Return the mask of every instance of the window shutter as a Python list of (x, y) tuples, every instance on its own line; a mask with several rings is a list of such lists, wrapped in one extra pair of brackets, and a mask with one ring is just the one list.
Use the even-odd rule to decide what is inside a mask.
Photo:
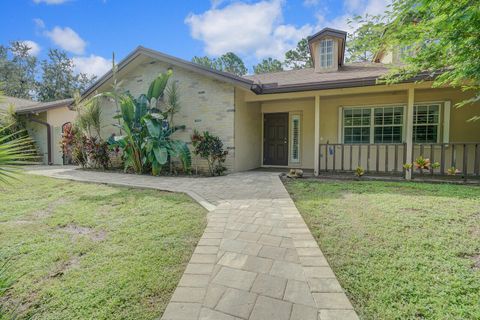
[(443, 143), (449, 143), (449, 139), (450, 121), (451, 101), (445, 101), (444, 103), (444, 107), (443, 126)]
[(291, 142), (292, 140), (291, 146), (292, 150), (291, 151), (291, 162), (294, 163), (299, 163), (300, 161), (300, 115), (292, 115), (292, 137)]

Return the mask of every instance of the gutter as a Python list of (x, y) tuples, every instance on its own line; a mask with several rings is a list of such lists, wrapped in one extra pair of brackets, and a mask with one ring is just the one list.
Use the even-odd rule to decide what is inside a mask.
[(52, 151), (52, 145), (51, 128), (50, 124), (46, 122), (30, 117), (27, 118), (27, 119), (32, 122), (34, 122), (45, 126), (47, 130), (47, 149), (48, 161), (48, 165), (52, 165), (53, 164), (52, 159), (52, 154), (51, 149)]
[[(278, 85), (277, 83), (257, 84), (253, 85), (251, 89), (255, 94), (259, 95), (263, 94), (286, 93), (304, 91), (335, 89), (373, 86), (378, 85), (377, 81), (379, 77), (375, 76), (376, 77), (369, 77), (336, 81), (306, 83), (302, 84), (284, 85)], [(428, 81), (433, 80), (442, 72), (435, 72), (431, 73), (424, 73), (403, 81), (398, 82), (400, 83), (412, 83), (420, 81)]]

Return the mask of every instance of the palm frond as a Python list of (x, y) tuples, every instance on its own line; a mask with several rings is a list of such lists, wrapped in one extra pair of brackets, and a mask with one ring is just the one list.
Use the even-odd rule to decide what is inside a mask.
[(32, 140), (29, 136), (24, 136), (17, 138), (22, 132), (16, 132), (12, 134), (7, 134), (2, 136), (2, 133), (8, 132), (9, 126), (5, 127), (0, 127), (0, 183), (8, 183), (9, 180), (16, 179), (16, 176), (21, 173), (19, 166), (22, 165), (35, 163), (33, 162), (39, 159)]

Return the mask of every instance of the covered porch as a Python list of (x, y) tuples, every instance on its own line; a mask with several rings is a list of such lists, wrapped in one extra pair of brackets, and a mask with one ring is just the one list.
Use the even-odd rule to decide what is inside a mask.
[[(395, 175), (411, 179), (412, 175), (433, 176), (460, 176), (464, 178), (480, 178), (480, 121), (467, 121), (479, 112), (478, 105), (471, 105), (458, 109), (455, 104), (470, 97), (459, 90), (448, 88), (431, 88), (431, 83), (425, 82), (418, 84), (404, 84), (361, 87), (262, 95), (244, 94), (241, 105), (236, 106), (235, 144), (236, 166), (239, 170), (265, 167), (313, 169), (315, 175), (350, 172), (360, 167), (369, 175)], [(430, 160), (430, 165), (423, 170), (417, 170), (414, 165), (410, 170), (404, 168), (404, 164), (412, 164), (420, 156)], [(245, 157), (250, 160), (241, 161)]]

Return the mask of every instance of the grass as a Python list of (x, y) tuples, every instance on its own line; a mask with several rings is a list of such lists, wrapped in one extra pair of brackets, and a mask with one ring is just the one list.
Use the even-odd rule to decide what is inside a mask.
[(22, 176), (24, 182), (0, 189), (0, 263), (8, 260), (5, 277), (13, 281), (13, 285), (0, 300), (1, 305), (17, 315), (19, 319), (149, 319), (160, 318), (206, 225), (206, 211), (189, 198), (182, 194), (80, 183), (34, 176)]
[(342, 182), (311, 180), (286, 181), (286, 186), (353, 304), (362, 319), (480, 319), (480, 188), (459, 185), (410, 183), (404, 182), (378, 182), (356, 181)]

